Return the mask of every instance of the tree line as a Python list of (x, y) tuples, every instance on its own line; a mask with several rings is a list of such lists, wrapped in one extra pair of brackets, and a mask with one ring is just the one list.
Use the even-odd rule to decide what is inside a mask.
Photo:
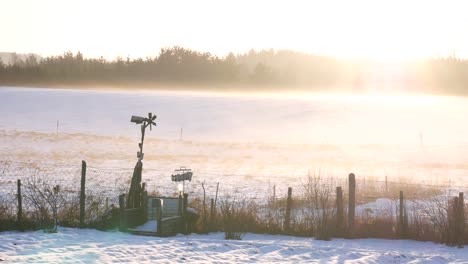
[(158, 56), (134, 59), (117, 57), (114, 61), (102, 58), (85, 58), (81, 52), (66, 52), (61, 55), (42, 58), (33, 54), (26, 56), (16, 56), (8, 62), (3, 62), (0, 58), (0, 86), (37, 86), (98, 85), (135, 87), (142, 86), (152, 87), (170, 85), (185, 87), (214, 87), (219, 90), (228, 87), (239, 89), (258, 89), (287, 90), (296, 89), (308, 91), (383, 91), (387, 92), (398, 91), (428, 92), (433, 93), (468, 94), (468, 60), (453, 57), (428, 59), (398, 64), (379, 63), (371, 60), (341, 59), (286, 50), (252, 50), (244, 54), (229, 54), (223, 57), (219, 57), (206, 52), (200, 52), (181, 47), (162, 48)]

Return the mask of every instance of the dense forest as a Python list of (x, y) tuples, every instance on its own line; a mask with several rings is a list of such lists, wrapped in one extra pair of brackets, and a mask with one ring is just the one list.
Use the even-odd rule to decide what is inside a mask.
[(101, 58), (85, 58), (82, 53), (67, 52), (61, 55), (43, 58), (33, 54), (20, 56), (13, 53), (8, 61), (2, 61), (0, 56), (0, 86), (79, 86), (150, 87), (174, 87), (220, 89), (232, 88), (257, 91), (259, 89), (285, 90), (296, 89), (309, 91), (405, 91), (452, 94), (468, 94), (468, 60), (460, 59), (454, 57), (429, 59), (403, 63), (380, 63), (372, 60), (340, 59), (285, 50), (274, 50), (250, 51), (244, 54), (228, 54), (225, 58), (180, 47), (162, 48), (158, 56), (134, 59), (119, 57), (112, 61)]

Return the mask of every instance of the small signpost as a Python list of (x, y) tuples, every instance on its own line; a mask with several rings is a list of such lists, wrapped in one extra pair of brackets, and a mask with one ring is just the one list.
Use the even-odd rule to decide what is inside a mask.
[(193, 173), (192, 174), (191, 169), (187, 169), (187, 168), (182, 166), (180, 169), (175, 170), (176, 174), (171, 175), (172, 181), (176, 182), (187, 181), (191, 181)]
[(187, 181), (191, 182), (193, 174), (191, 171), (191, 169), (187, 169), (186, 167), (182, 166), (180, 168), (175, 170), (175, 174), (172, 174), (171, 177), (172, 181), (177, 182), (179, 182), (178, 190), (180, 194), (183, 194), (184, 192), (184, 185), (185, 181)]

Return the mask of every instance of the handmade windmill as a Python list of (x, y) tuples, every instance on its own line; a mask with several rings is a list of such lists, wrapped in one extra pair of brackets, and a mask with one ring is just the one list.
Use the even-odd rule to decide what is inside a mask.
[(141, 184), (142, 174), (142, 162), (144, 155), (143, 150), (143, 146), (146, 128), (149, 126), (151, 131), (153, 125), (156, 126), (155, 120), (158, 116), (149, 113), (147, 118), (138, 116), (132, 116), (130, 121), (137, 124), (141, 124), (141, 142), (137, 145), (139, 145), (139, 151), (137, 152), (137, 156), (138, 160), (135, 166), (132, 178), (129, 192), (127, 202), (127, 208), (139, 208), (142, 204), (142, 193), (144, 192), (144, 188)]

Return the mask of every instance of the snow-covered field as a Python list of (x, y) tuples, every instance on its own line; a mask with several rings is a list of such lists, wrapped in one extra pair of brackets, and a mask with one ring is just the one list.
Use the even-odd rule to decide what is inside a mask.
[(222, 233), (215, 233), (207, 235), (180, 235), (168, 238), (161, 238), (131, 235), (118, 232), (104, 232), (93, 230), (87, 230), (60, 228), (58, 233), (54, 234), (45, 233), (41, 231), (20, 233), (21, 232), (6, 232), (0, 233), (0, 260), (10, 263), (112, 263), (121, 262), (144, 263), (414, 263), (468, 263), (468, 250), (448, 247), (430, 242), (420, 242), (401, 240), (360, 239), (355, 240), (337, 239), (330, 241), (320, 241), (309, 238), (302, 238), (282, 236), (247, 234), (242, 241), (224, 241)]
[[(415, 181), (420, 184), (468, 186), (468, 124), (464, 121), (468, 113), (468, 98), (424, 96), (349, 96), (308, 94), (302, 95), (237, 95), (150, 91), (139, 92), (12, 88), (2, 87), (0, 94), (0, 161), (28, 161), (79, 167), (82, 160), (86, 160), (89, 167), (108, 168), (122, 168), (131, 171), (134, 165), (139, 137), (139, 127), (129, 121), (132, 115), (143, 115), (151, 111), (158, 115), (158, 126), (146, 135), (143, 180), (147, 182), (150, 190), (175, 189), (170, 180), (170, 174), (182, 165), (193, 169), (195, 182), (206, 181), (209, 189), (219, 182), (225, 191), (238, 190), (245, 193), (262, 193), (273, 186), (297, 186), (309, 171), (320, 170), (330, 177), (343, 178), (353, 171), (359, 179), (367, 176), (381, 181), (387, 176), (389, 181)], [(107, 176), (104, 180), (113, 180)]]
[(129, 121), (131, 115), (143, 115), (150, 111), (158, 115), (158, 127), (152, 136), (167, 139), (179, 139), (183, 127), (183, 138), (187, 140), (226, 142), (273, 142), (307, 144), (356, 145), (420, 145), (420, 133), (422, 133), (424, 146), (459, 146), (467, 143), (468, 125), (464, 124), (468, 111), (468, 99), (461, 97), (423, 96), (371, 96), (357, 95), (351, 96), (314, 94), (236, 95), (178, 92), (140, 91), (133, 92), (115, 91), (37, 89), (0, 87), (0, 130), (23, 130), (40, 132), (55, 133), (57, 120), (60, 120), (60, 132), (123, 136), (138, 136), (138, 130)]

